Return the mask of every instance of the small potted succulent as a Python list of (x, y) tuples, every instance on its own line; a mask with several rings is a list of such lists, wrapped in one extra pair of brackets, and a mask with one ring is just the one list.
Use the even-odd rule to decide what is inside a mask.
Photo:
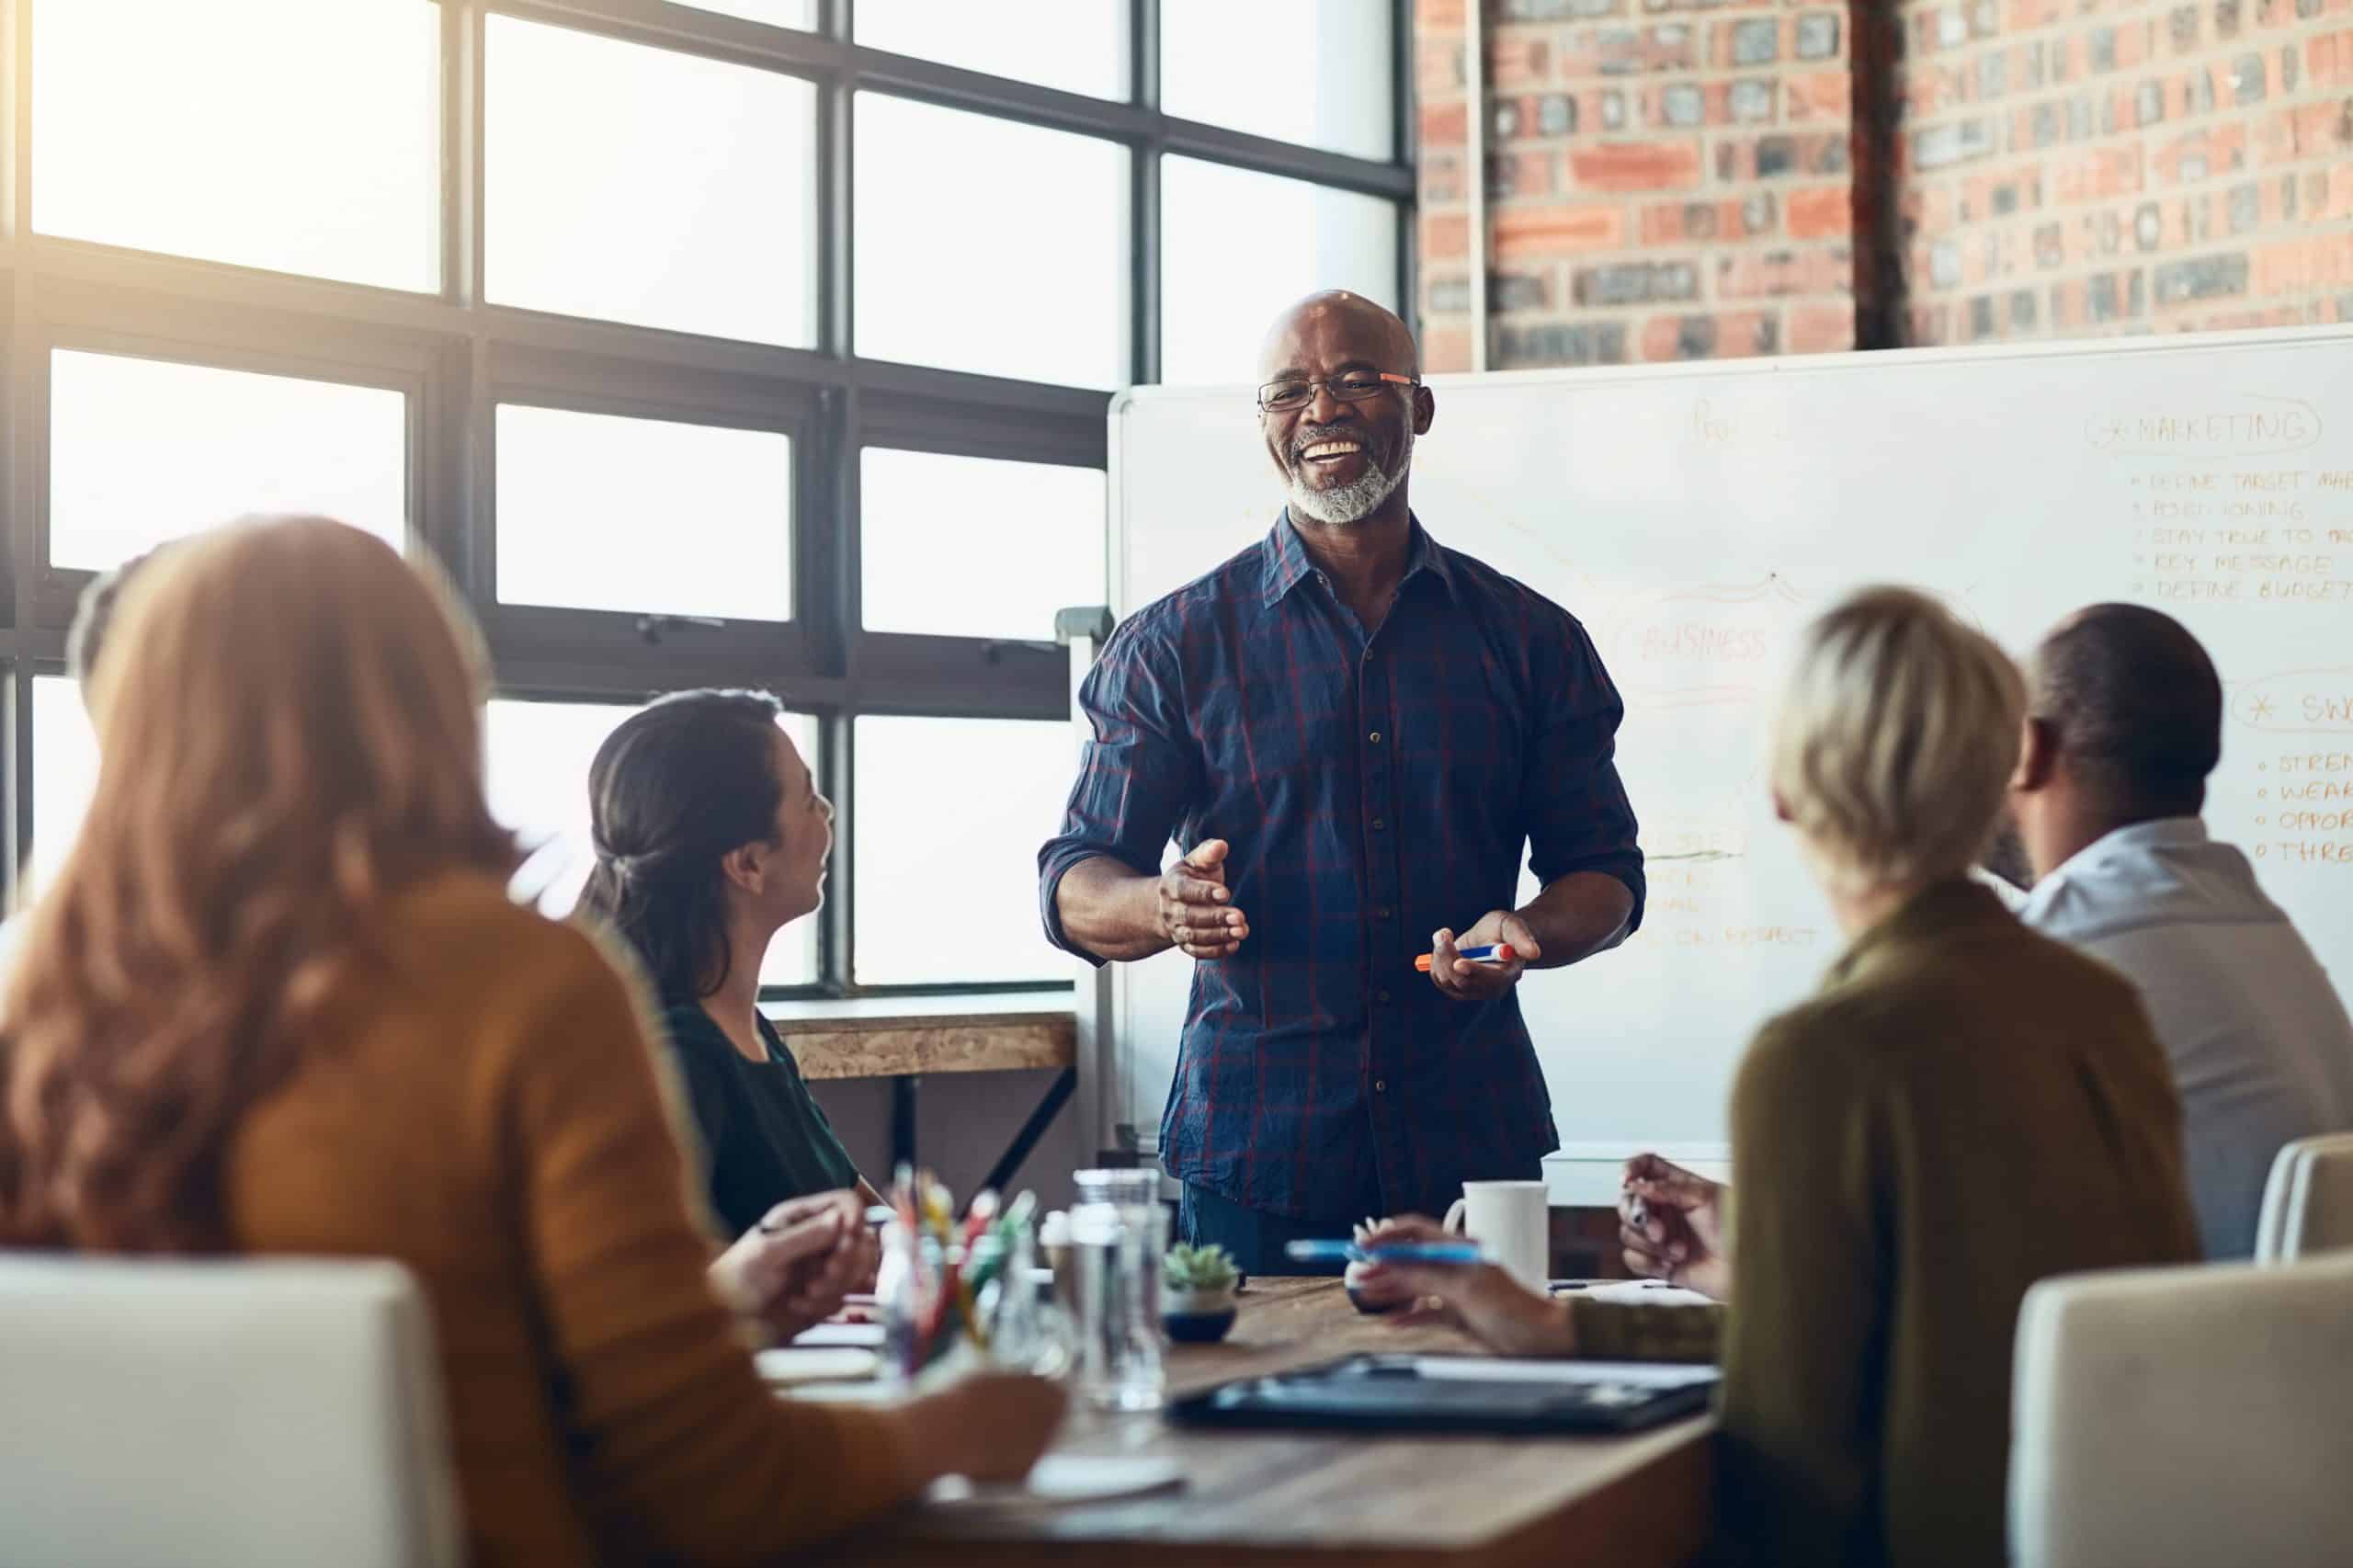
[(1239, 1278), (1232, 1257), (1222, 1246), (1214, 1244), (1198, 1246), (1179, 1243), (1165, 1256), (1162, 1278), (1162, 1302), (1164, 1324), (1171, 1339), (1182, 1343), (1211, 1343), (1222, 1339), (1235, 1321), (1237, 1311), (1234, 1298)]

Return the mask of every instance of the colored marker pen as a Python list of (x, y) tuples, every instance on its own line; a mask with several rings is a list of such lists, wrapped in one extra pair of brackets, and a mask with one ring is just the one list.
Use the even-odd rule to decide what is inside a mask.
[(1400, 1241), (1365, 1245), (1350, 1241), (1300, 1239), (1286, 1243), (1285, 1253), (1291, 1261), (1315, 1264), (1381, 1262), (1463, 1265), (1481, 1262), (1484, 1255), (1477, 1244), (1470, 1242), (1426, 1242)]
[[(1508, 943), (1458, 949), (1457, 957), (1463, 960), (1501, 965), (1514, 960), (1515, 952)], [(1415, 958), (1415, 970), (1425, 973), (1431, 971), (1435, 954), (1426, 953)]]

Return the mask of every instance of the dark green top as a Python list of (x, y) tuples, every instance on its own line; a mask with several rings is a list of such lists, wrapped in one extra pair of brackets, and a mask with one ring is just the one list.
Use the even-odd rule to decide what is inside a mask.
[(745, 1058), (714, 1019), (698, 1004), (673, 1004), (664, 1011), (664, 1027), (686, 1090), (708, 1162), (710, 1202), (730, 1239), (750, 1230), (779, 1201), (856, 1186), (859, 1177), (856, 1167), (808, 1089), (794, 1058), (763, 1015), (757, 1024), (770, 1060), (758, 1064)]
[(2052, 1274), (2195, 1260), (2199, 1244), (2184, 1181), (2181, 1116), (2166, 1062), (2132, 985), (2107, 967), (2025, 928), (1984, 889), (1958, 881), (1931, 887), (1853, 943), (1813, 999), (1766, 1024), (1741, 1064), (1732, 1098), (1733, 1296), (1726, 1324), (1718, 1495), (1724, 1556), (1760, 1563), (1998, 1567), (2005, 1560), (2004, 1510), (2016, 1321), (2026, 1289)]

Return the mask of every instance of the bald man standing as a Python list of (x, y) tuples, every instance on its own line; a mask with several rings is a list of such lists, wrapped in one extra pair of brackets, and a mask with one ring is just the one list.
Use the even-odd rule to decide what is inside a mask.
[[(1041, 910), (1050, 939), (1092, 962), (1131, 961), (1176, 947), (1198, 964), (1159, 1147), (1167, 1170), (1183, 1183), (1186, 1238), (1225, 1245), (1247, 1272), (1290, 1272), (1282, 1248), (1290, 1238), (1344, 1236), (1364, 1216), (1444, 1210), (1469, 1179), (1534, 1178), (1558, 1138), (1516, 990), (1529, 970), (1566, 966), (1620, 942), (1640, 924), (1644, 885), (1635, 820), (1612, 760), (1623, 705), (1586, 631), (1570, 614), (1514, 580), (1434, 540), (1408, 508), (1410, 459), (1437, 410), (1410, 333), (1396, 316), (1359, 296), (1313, 295), (1279, 318), (1267, 342), (1256, 398), (1263, 437), (1288, 503), (1267, 536), (1207, 575), (1131, 616), (1114, 634), (1080, 693), (1094, 731), (1061, 833), (1040, 852)], [(1523, 853), (1542, 890), (1515, 908)], [(1457, 949), (1507, 944), (1506, 961), (1465, 960)], [(1162, 869), (1172, 837), (1184, 858)]]

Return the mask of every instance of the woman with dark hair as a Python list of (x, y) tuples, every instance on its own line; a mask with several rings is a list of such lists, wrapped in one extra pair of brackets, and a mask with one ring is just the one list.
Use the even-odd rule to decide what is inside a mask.
[(752, 1227), (779, 1202), (854, 1187), (870, 1202), (877, 1201), (805, 1085), (794, 1058), (757, 1006), (763, 957), (779, 930), (820, 906), (831, 840), (832, 810), (779, 721), (781, 705), (765, 692), (698, 690), (664, 697), (622, 722), (599, 747), (589, 774), (596, 864), (579, 906), (625, 937), (642, 958), (658, 992), (665, 1028), (709, 1160), (710, 1205), (731, 1234)]

